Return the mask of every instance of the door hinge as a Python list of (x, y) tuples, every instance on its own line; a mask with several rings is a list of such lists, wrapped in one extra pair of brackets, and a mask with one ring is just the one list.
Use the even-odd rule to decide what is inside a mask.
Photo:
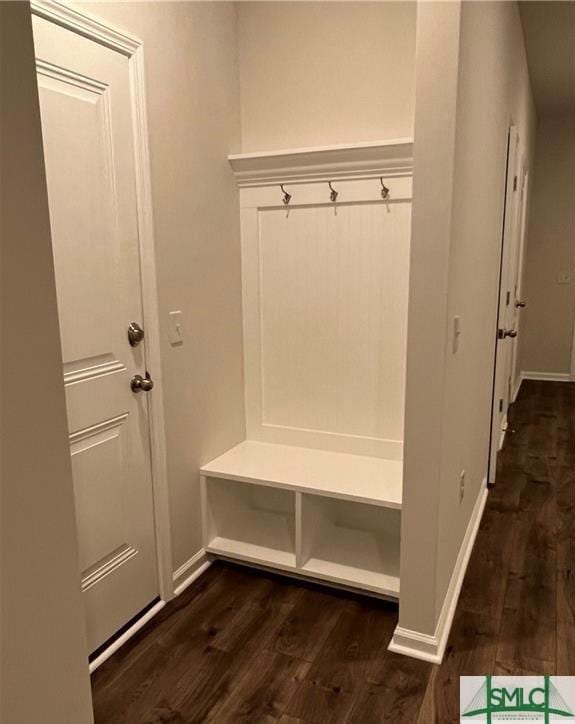
[(503, 400), (502, 397), (499, 401), (499, 412), (503, 412)]
[(510, 300), (510, 291), (507, 291), (506, 296), (506, 306), (509, 306)]
[(513, 189), (513, 191), (516, 191), (517, 189), (518, 177), (516, 176), (514, 176)]

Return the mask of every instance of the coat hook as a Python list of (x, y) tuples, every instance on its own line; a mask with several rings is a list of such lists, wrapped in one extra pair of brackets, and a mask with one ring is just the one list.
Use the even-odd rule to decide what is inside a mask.
[(289, 204), (292, 197), (284, 188), (283, 184), (280, 184), (281, 191), (283, 192), (283, 202), (286, 206), (287, 205)]
[(389, 196), (390, 191), (388, 187), (386, 187), (383, 181), (383, 177), (380, 177), (381, 189), (381, 197), (386, 200)]
[(328, 184), (331, 191), (330, 195), (330, 199), (332, 202), (336, 202), (338, 197), (338, 192), (333, 188), (331, 180), (330, 182), (329, 180)]

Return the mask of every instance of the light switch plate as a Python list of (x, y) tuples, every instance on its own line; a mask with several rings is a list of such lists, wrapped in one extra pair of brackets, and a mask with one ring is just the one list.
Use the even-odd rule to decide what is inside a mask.
[(169, 313), (169, 341), (172, 346), (183, 344), (184, 339), (183, 324), (183, 314), (181, 310), (174, 310)]

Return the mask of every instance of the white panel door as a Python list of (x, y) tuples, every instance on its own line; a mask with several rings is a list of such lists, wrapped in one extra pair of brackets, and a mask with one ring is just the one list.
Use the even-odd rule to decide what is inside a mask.
[(34, 17), (34, 31), (59, 312), (80, 553), (80, 564), (90, 652), (94, 650), (158, 596), (147, 397), (152, 392), (132, 392), (130, 382), (135, 374), (145, 375), (145, 342), (131, 348), (126, 332), (131, 321), (143, 326), (129, 64), (125, 56), (45, 20)]

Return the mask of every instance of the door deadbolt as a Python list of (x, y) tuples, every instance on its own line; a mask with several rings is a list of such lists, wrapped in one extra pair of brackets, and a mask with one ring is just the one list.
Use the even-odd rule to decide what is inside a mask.
[(500, 340), (508, 337), (511, 338), (516, 338), (517, 336), (517, 330), (514, 329), (510, 330), (500, 328), (498, 331), (498, 337)]
[(144, 331), (140, 325), (136, 322), (130, 322), (128, 329), (128, 338), (129, 342), (132, 347), (137, 347), (144, 339)]
[(131, 389), (134, 393), (138, 393), (142, 391), (147, 392), (151, 391), (154, 387), (154, 383), (147, 371), (145, 378), (138, 374), (134, 375), (131, 381)]
[(515, 303), (515, 307), (518, 308), (523, 308), (526, 306), (526, 302), (521, 300), (517, 300)]

